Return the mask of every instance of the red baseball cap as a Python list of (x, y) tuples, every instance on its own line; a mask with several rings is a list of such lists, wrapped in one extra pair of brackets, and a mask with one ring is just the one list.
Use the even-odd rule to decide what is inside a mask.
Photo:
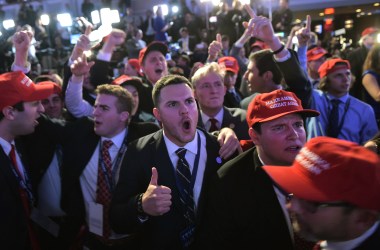
[(140, 66), (139, 60), (135, 58), (131, 58), (133, 59), (129, 59), (127, 63), (133, 67), (141, 77), (142, 74)]
[(277, 166), (264, 166), (263, 168), (272, 179), (283, 189), (288, 193), (292, 193), (297, 197), (306, 200), (317, 202), (328, 202), (341, 201), (349, 203), (361, 208), (376, 210), (380, 211), (380, 159), (376, 154), (365, 148), (353, 142), (327, 137), (316, 137), (308, 141), (298, 154), (291, 167)]
[(20, 102), (29, 102), (36, 101), (48, 98), (52, 94), (54, 93), (54, 84), (35, 84), (30, 78), (20, 71), (15, 72), (11, 72), (5, 73), (0, 75), (0, 91), (1, 95), (0, 102), (0, 110), (8, 106), (12, 106)]
[(324, 56), (329, 55), (329, 53), (324, 49), (320, 47), (316, 47), (307, 51), (307, 60), (308, 62), (317, 60)]
[(224, 65), (227, 72), (228, 71), (233, 72), (235, 74), (237, 74), (239, 71), (239, 66), (237, 61), (234, 57), (226, 56), (218, 59), (218, 64), (220, 65)]
[(251, 50), (255, 47), (257, 47), (261, 49), (261, 50), (265, 49), (269, 48), (268, 47), (264, 42), (257, 40), (252, 44), (251, 45)]
[(139, 55), (139, 59), (138, 59), (140, 67), (142, 65), (145, 58), (151, 51), (157, 51), (161, 52), (164, 56), (165, 57), (168, 52), (168, 48), (166, 44), (158, 41), (153, 41), (146, 47), (140, 50)]
[(131, 85), (135, 87), (139, 93), (141, 92), (142, 84), (142, 82), (140, 78), (136, 77), (131, 77), (127, 75), (122, 75), (112, 81), (111, 84), (115, 85), (119, 85), (123, 87), (129, 85)]
[(53, 93), (51, 94), (56, 94), (60, 96), (61, 98), (62, 96), (62, 87), (58, 84), (52, 81), (42, 81), (35, 84), (38, 85), (53, 85), (54, 89), (53, 87)]
[(374, 34), (380, 31), (378, 30), (380, 29), (378, 29), (374, 27), (368, 27), (362, 31), (361, 36), (362, 37), (369, 35)]
[[(329, 74), (341, 69), (350, 69), (350, 65), (349, 61), (341, 59), (342, 58), (333, 58), (335, 59), (331, 59), (327, 60), (319, 67), (318, 72), (320, 76), (321, 79)], [(336, 65), (338, 63), (341, 65)]]
[(269, 93), (263, 93), (256, 96), (250, 103), (247, 110), (247, 121), (250, 128), (255, 124), (259, 122), (265, 122), (270, 121), (289, 114), (298, 113), (305, 116), (310, 117), (314, 117), (319, 115), (320, 113), (317, 111), (309, 109), (303, 109), (301, 102), (294, 93), (281, 90), (276, 90)]

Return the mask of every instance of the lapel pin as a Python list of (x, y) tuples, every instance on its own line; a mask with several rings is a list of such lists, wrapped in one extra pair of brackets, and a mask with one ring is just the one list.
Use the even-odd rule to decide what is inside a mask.
[(222, 162), (221, 156), (220, 158), (219, 155), (216, 159), (216, 162), (219, 164), (223, 163)]

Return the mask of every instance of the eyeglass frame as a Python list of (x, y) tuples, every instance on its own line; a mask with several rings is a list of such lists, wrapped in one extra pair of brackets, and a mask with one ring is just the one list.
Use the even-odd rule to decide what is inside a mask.
[(348, 202), (341, 201), (331, 202), (318, 202), (310, 201), (296, 197), (292, 192), (291, 194), (286, 195), (286, 199), (287, 203), (292, 201), (292, 200), (295, 196), (297, 199), (298, 201), (305, 210), (311, 213), (315, 213), (317, 212), (319, 208), (336, 207), (355, 208), (356, 206)]

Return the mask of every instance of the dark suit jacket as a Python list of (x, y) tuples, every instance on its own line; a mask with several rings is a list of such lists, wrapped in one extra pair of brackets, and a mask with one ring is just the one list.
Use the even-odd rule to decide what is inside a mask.
[[(248, 132), (248, 124), (246, 120), (246, 111), (242, 109), (238, 108), (229, 108), (223, 107), (224, 111), (223, 120), (221, 126), (221, 128), (227, 127), (232, 129), (235, 133), (239, 140), (249, 140), (250, 138)], [(199, 112), (198, 127), (205, 128), (200, 114)]]
[(347, 59), (349, 60), (351, 67), (351, 71), (352, 73), (355, 77), (355, 81), (351, 88), (350, 89), (350, 94), (355, 97), (359, 99), (364, 101), (365, 99), (365, 90), (362, 81), (363, 65), (368, 54), (369, 50), (363, 45), (355, 49), (350, 53), (348, 54)]
[(0, 222), (0, 241), (1, 249), (27, 249), (30, 244), (28, 235), (27, 220), (23, 207), (19, 191), (19, 184), (11, 169), (13, 167), (9, 158), (0, 145)]
[(380, 249), (380, 226), (378, 226), (375, 232), (363, 242), (357, 247), (353, 249), (355, 250), (369, 250)]
[[(195, 48), (196, 44), (196, 42), (195, 38), (194, 38), (191, 36), (189, 36), (189, 42), (188, 47), (191, 52), (193, 52)], [(178, 41), (178, 43), (182, 50), (182, 39), (181, 37)]]
[(293, 245), (289, 230), (270, 178), (261, 168), (262, 165), (259, 159), (255, 148), (252, 148), (223, 165), (218, 171), (216, 176), (210, 181), (210, 189), (207, 195), (208, 198), (204, 213), (204, 223), (200, 226), (198, 239), (196, 243), (199, 249), (269, 249), (293, 250)]
[[(61, 206), (67, 215), (67, 219), (61, 230), (61, 236), (68, 240), (76, 235), (80, 226), (85, 222), (85, 205), (83, 199), (79, 178), (90, 159), (99, 141), (100, 137), (94, 133), (94, 124), (92, 119), (88, 118), (82, 118), (70, 123), (62, 124), (43, 117), (40, 120), (40, 125), (36, 127), (35, 135), (35, 141), (40, 143), (43, 141), (51, 143), (52, 147), (57, 143), (62, 145), (63, 156), (62, 167), (62, 191)], [(128, 127), (127, 143), (131, 142), (141, 137), (154, 132), (159, 129), (157, 125), (152, 123), (130, 123)], [(40, 157), (33, 154), (34, 150), (29, 148), (28, 154), (31, 158)], [(33, 162), (38, 162), (34, 158)]]
[[(120, 178), (115, 191), (111, 205), (110, 214), (111, 225), (114, 231), (120, 233), (132, 233), (141, 230), (142, 236), (144, 240), (142, 249), (171, 249), (175, 250), (182, 249), (179, 235), (186, 227), (186, 222), (182, 212), (181, 203), (179, 199), (179, 192), (176, 185), (174, 168), (168, 154), (164, 139), (162, 129), (154, 134), (141, 138), (129, 146), (126, 160), (121, 169)], [(137, 199), (140, 194), (145, 192), (149, 184), (151, 177), (151, 168), (156, 166), (158, 173), (158, 184), (166, 186), (171, 189), (172, 199), (172, 204), (169, 212), (161, 216), (151, 216), (146, 222), (142, 223), (138, 220), (137, 203)], [(202, 188), (199, 200), (196, 221), (199, 225), (203, 217), (203, 206), (206, 198), (205, 193), (209, 186), (209, 179), (217, 170), (221, 165), (215, 161), (218, 156), (219, 145), (215, 138), (204, 132), (206, 137), (207, 159)]]
[[(240, 101), (237, 101), (235, 97), (231, 92), (227, 91), (224, 97), (224, 101), (223, 105), (226, 107), (231, 108), (240, 108)], [(240, 96), (240, 99), (244, 99), (242, 97), (242, 94), (236, 89), (235, 88), (236, 94)]]

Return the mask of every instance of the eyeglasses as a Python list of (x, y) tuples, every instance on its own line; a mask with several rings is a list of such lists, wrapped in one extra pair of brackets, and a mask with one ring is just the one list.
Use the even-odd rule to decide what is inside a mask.
[(287, 194), (287, 202), (295, 201), (296, 200), (300, 206), (308, 212), (311, 213), (316, 213), (318, 209), (330, 207), (341, 207), (352, 208), (356, 207), (354, 205), (347, 202), (338, 201), (336, 202), (315, 202), (309, 201), (295, 197), (293, 194), (289, 194), (288, 196)]

